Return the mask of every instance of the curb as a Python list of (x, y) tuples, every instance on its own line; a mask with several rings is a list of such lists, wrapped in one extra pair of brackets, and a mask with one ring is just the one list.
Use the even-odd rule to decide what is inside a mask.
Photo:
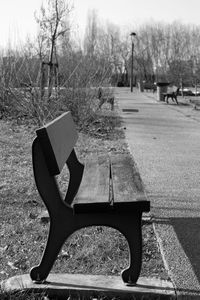
[(89, 299), (95, 298), (96, 299), (104, 299), (101, 297), (105, 297), (121, 299), (147, 299), (151, 300), (156, 299), (176, 299), (176, 295), (173, 286), (170, 282), (152, 278), (148, 278), (140, 277), (136, 285), (128, 285), (124, 284), (119, 276), (90, 275), (76, 274), (50, 274), (48, 277), (46, 282), (39, 284), (33, 283), (30, 278), (29, 274), (25, 274), (12, 277), (1, 284), (3, 291), (10, 292), (22, 292), (29, 293), (38, 292), (42, 294), (46, 294), (51, 297), (59, 297), (59, 299), (74, 296), (74, 299), (85, 299), (86, 296)]

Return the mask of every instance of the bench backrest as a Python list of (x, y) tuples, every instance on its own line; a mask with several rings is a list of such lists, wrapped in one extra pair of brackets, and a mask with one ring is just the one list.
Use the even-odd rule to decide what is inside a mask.
[(57, 118), (53, 121), (42, 127), (36, 131), (45, 159), (48, 169), (51, 175), (56, 175), (60, 173), (75, 145), (78, 137), (78, 135), (70, 112), (66, 112)]
[(152, 89), (150, 90), (155, 89), (156, 89), (156, 85), (153, 83), (149, 82), (145, 82), (143, 85), (144, 89)]

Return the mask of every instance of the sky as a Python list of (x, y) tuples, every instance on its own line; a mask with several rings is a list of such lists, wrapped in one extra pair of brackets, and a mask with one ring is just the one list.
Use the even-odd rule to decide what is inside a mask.
[[(69, 0), (74, 3), (73, 18), (73, 25), (77, 25), (76, 26), (82, 35), (84, 31), (84, 27), (86, 23), (88, 10), (95, 9), (100, 20), (111, 22), (120, 26), (124, 26), (130, 28), (130, 31), (135, 31), (134, 27), (150, 21), (161, 21), (166, 23), (170, 23), (174, 21), (179, 21), (185, 24), (191, 24), (200, 25), (200, 0), (141, 0), (124, 0), (120, 1), (114, 0)], [(37, 28), (36, 22), (34, 18), (34, 12), (39, 10), (43, 0), (0, 0), (0, 48), (5, 47), (9, 44), (14, 45), (25, 42), (27, 36), (32, 36), (36, 34)]]

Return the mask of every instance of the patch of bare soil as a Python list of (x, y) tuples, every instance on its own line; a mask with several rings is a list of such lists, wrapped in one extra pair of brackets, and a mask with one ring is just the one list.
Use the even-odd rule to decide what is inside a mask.
[[(17, 274), (28, 273), (31, 267), (39, 263), (47, 238), (49, 224), (41, 221), (39, 217), (44, 208), (43, 204), (37, 192), (33, 178), (31, 156), (31, 146), (35, 133), (35, 128), (26, 124), (17, 125), (15, 122), (11, 121), (0, 120), (0, 209), (0, 281)], [(72, 236), (65, 244), (54, 265), (52, 272), (69, 273), (82, 273), (118, 275), (128, 264), (128, 246), (124, 237), (118, 232), (110, 228), (100, 227), (90, 227), (92, 228), (83, 229)], [(114, 153), (128, 153), (128, 149), (124, 139), (124, 135), (120, 120), (115, 112), (109, 112), (105, 111), (97, 116), (96, 120), (85, 131), (80, 133), (77, 149), (80, 161), (88, 154), (106, 152), (110, 151)], [(143, 223), (143, 263), (141, 276), (154, 277), (164, 279), (168, 279), (168, 275), (165, 269), (151, 222), (150, 220)]]

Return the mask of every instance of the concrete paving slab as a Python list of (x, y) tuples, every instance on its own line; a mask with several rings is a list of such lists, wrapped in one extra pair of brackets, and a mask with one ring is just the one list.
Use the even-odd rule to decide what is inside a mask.
[(122, 299), (143, 299), (175, 299), (176, 297), (172, 283), (170, 282), (157, 279), (140, 277), (136, 285), (133, 286), (124, 284), (119, 276), (90, 275), (76, 274), (50, 274), (47, 279), (47, 282), (40, 284), (36, 284), (31, 281), (29, 274), (25, 274), (20, 276), (15, 276), (3, 282), (2, 285), (3, 289), (7, 291), (40, 291), (46, 291), (49, 296), (54, 297), (67, 297), (70, 295), (78, 295), (90, 297), (97, 297), (101, 295), (109, 297), (116, 297)]
[[(154, 226), (164, 257), (165, 262), (170, 274), (172, 280), (180, 297), (195, 297), (200, 298), (200, 196), (200, 111), (195, 110), (180, 98), (180, 106), (173, 103), (168, 104), (156, 101), (156, 96), (150, 93), (140, 93), (135, 90), (131, 93), (128, 89), (116, 89), (116, 95), (122, 119), (126, 137), (129, 147), (131, 153), (140, 173), (147, 195), (151, 203), (151, 213), (154, 219)], [(138, 112), (127, 112), (122, 110), (138, 110)]]

